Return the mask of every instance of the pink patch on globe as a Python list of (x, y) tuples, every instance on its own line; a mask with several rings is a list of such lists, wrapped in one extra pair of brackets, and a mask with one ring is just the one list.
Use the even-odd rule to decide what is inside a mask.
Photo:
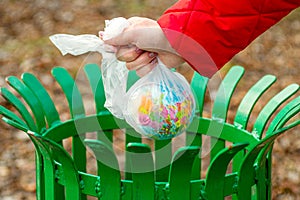
[(140, 114), (142, 115), (139, 115), (139, 121), (141, 125), (149, 125), (151, 122), (151, 120), (148, 115), (144, 114)]

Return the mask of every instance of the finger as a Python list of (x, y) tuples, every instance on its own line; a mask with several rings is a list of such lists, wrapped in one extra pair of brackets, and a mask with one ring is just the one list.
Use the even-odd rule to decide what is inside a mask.
[(123, 46), (119, 47), (116, 53), (116, 58), (117, 56), (118, 60), (127, 62), (131, 62), (138, 58), (144, 51), (140, 49), (135, 46), (131, 46), (125, 45), (127, 46)]
[(128, 62), (126, 63), (126, 67), (130, 70), (135, 70), (141, 67), (148, 65), (153, 59), (157, 57), (157, 54), (153, 52), (145, 52), (143, 53), (133, 61), (132, 62)]
[(166, 52), (161, 52), (158, 57), (163, 64), (170, 68), (175, 68), (184, 63), (186, 61), (183, 58), (175, 54)]
[(105, 31), (99, 31), (99, 33), (98, 34), (100, 39), (103, 40), (104, 32)]
[(147, 74), (153, 70), (157, 64), (157, 60), (156, 58), (152, 60), (148, 65), (141, 67), (140, 68), (136, 70), (136, 74), (141, 77), (145, 76)]

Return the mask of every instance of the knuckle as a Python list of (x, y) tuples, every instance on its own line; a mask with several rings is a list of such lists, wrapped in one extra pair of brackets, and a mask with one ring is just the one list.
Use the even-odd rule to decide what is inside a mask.
[(120, 60), (123, 61), (130, 62), (136, 59), (137, 58), (137, 54), (135, 52), (135, 48), (129, 47), (130, 48), (126, 47), (121, 47), (121, 49), (120, 47), (116, 53), (116, 57)]
[(135, 65), (129, 62), (127, 62), (126, 65), (127, 69), (130, 70), (134, 70), (135, 69)]

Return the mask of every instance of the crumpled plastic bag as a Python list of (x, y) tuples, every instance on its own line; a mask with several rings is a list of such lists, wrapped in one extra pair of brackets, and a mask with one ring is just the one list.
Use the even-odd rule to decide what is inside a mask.
[[(184, 132), (191, 122), (195, 113), (195, 102), (193, 94), (188, 83), (184, 77), (177, 72), (173, 72), (169, 69), (159, 60), (157, 66), (148, 74), (140, 79), (126, 92), (126, 87), (128, 75), (128, 70), (124, 62), (118, 61), (113, 51), (114, 47), (107, 45), (95, 35), (81, 35), (77, 36), (62, 34), (50, 36), (50, 39), (61, 52), (64, 55), (68, 53), (75, 56), (92, 51), (102, 53), (102, 58), (101, 69), (106, 99), (105, 106), (115, 117), (123, 119), (138, 132), (148, 137), (156, 139), (170, 139)], [(113, 38), (122, 32), (130, 23), (124, 18), (113, 18), (115, 19), (105, 21), (106, 25), (104, 32), (103, 39)]]
[[(104, 106), (115, 116), (122, 119), (124, 118), (123, 116), (122, 107), (124, 103), (120, 97), (125, 95), (126, 91), (126, 84), (129, 70), (126, 67), (125, 62), (118, 61), (115, 55), (114, 51), (114, 47), (105, 44), (98, 36), (89, 34), (78, 35), (60, 34), (56, 34), (49, 37), (51, 41), (60, 51), (63, 55), (70, 54), (76, 56), (90, 52), (97, 52), (102, 54), (101, 70), (103, 83), (105, 90), (106, 101)], [(110, 20), (105, 20), (105, 27), (103, 37), (104, 40), (109, 39), (114, 37), (121, 33), (125, 28), (129, 26), (129, 22), (125, 18), (120, 17)]]

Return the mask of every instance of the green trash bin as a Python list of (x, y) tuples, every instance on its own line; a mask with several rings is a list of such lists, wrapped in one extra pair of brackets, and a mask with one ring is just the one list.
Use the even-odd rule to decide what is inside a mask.
[[(36, 152), (36, 174), (37, 200), (48, 199), (86, 199), (90, 196), (105, 200), (130, 199), (148, 200), (152, 199), (189, 200), (200, 199), (219, 200), (231, 195), (233, 199), (271, 199), (271, 165), (272, 147), (275, 139), (285, 131), (299, 125), (300, 121), (296, 116), (300, 109), (300, 96), (294, 95), (299, 89), (298, 84), (291, 84), (270, 99), (258, 115), (251, 130), (247, 130), (247, 124), (254, 106), (263, 93), (275, 82), (276, 78), (271, 75), (266, 75), (250, 88), (237, 109), (233, 124), (227, 122), (227, 116), (229, 104), (234, 91), (244, 72), (243, 68), (239, 66), (232, 67), (220, 85), (213, 104), (211, 118), (202, 117), (204, 102), (208, 79), (195, 73), (191, 82), (191, 86), (196, 98), (197, 106), (197, 111), (192, 123), (184, 135), (185, 145), (176, 149), (172, 140), (162, 140), (152, 141), (153, 145), (149, 145), (124, 121), (114, 118), (104, 106), (105, 99), (100, 70), (96, 64), (89, 64), (83, 67), (95, 99), (96, 114), (86, 115), (81, 93), (75, 81), (64, 68), (53, 68), (52, 74), (62, 89), (66, 97), (71, 115), (71, 120), (62, 121), (49, 94), (35, 76), (29, 73), (23, 73), (21, 80), (12, 76), (7, 78), (8, 83), (19, 95), (15, 95), (6, 88), (1, 88), (1, 95), (17, 109), (17, 114), (1, 106), (0, 111), (5, 122), (27, 133), (35, 146)], [(120, 161), (112, 146), (115, 142), (114, 131), (120, 129), (125, 132), (124, 170), (120, 168)], [(203, 170), (203, 161), (201, 154), (204, 149), (204, 138), (210, 138), (209, 145), (209, 164), (205, 177), (200, 178)], [(94, 154), (97, 164), (97, 174), (87, 173), (87, 153), (90, 149)], [(71, 153), (64, 149), (63, 141), (72, 137), (72, 148)], [(86, 134), (94, 131), (97, 135), (97, 139), (86, 139)], [(130, 74), (128, 86), (138, 79), (134, 74)], [(287, 123), (292, 117), (294, 122)], [(25, 100), (20, 100), (19, 96)]]

